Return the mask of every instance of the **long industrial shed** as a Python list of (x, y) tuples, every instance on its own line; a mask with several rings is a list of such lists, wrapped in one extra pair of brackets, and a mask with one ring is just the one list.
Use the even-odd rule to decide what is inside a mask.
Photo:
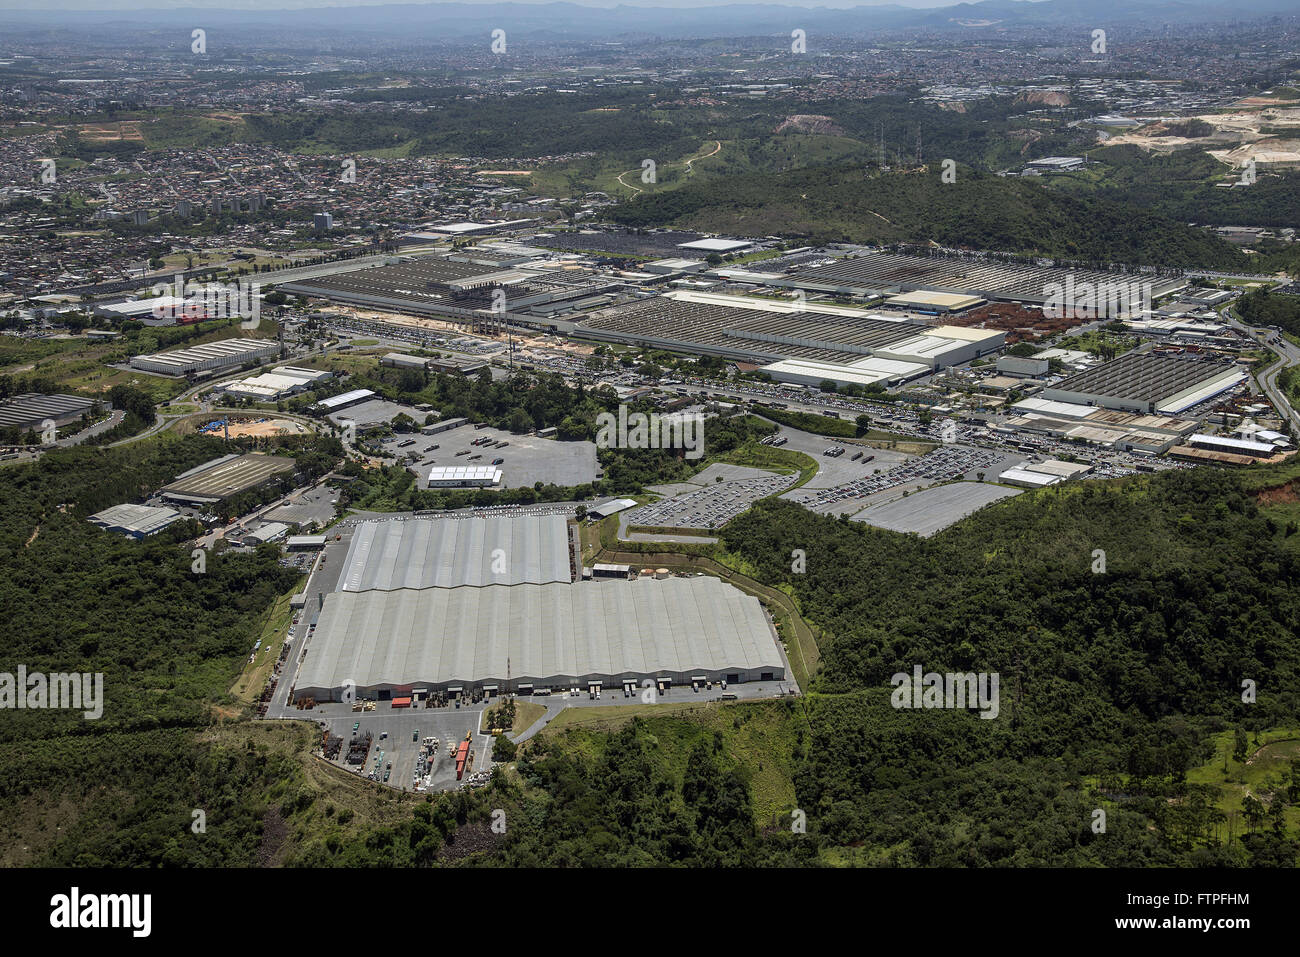
[(784, 680), (785, 672), (774, 629), (759, 601), (713, 577), (595, 583), (589, 582), (335, 592), (327, 595), (296, 684), (295, 696), (340, 701), (350, 687), (360, 697), (384, 698), (421, 691), (466, 692), (477, 689), (528, 693), (539, 688), (616, 687), (646, 679), (684, 684), (699, 679), (735, 682)]

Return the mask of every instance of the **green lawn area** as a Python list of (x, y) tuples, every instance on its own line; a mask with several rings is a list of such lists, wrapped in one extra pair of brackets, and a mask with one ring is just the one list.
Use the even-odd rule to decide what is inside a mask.
[(1140, 341), (1136, 338), (1115, 335), (1095, 330), (1081, 335), (1064, 337), (1056, 344), (1057, 348), (1078, 350), (1098, 354), (1102, 353), (1104, 349), (1113, 349), (1116, 355), (1122, 355), (1136, 347)]
[(512, 730), (516, 733), (525, 730), (539, 719), (546, 711), (545, 706), (525, 699), (515, 698), (515, 718)]
[[(1290, 762), (1300, 758), (1300, 729), (1293, 728), (1262, 732), (1251, 736), (1245, 763), (1233, 759), (1234, 731), (1226, 731), (1214, 737), (1214, 758), (1188, 772), (1188, 783), (1214, 786), (1219, 792), (1213, 804), (1230, 819), (1236, 817), (1235, 833), (1240, 834), (1246, 826), (1241, 805), (1247, 793), (1269, 805), (1276, 791), (1284, 795), (1290, 779)], [(1288, 828), (1300, 825), (1300, 806), (1291, 805), (1286, 810)]]

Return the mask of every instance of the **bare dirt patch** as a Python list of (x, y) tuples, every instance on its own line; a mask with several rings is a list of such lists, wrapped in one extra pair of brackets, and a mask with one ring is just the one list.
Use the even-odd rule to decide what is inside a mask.
[(143, 141), (139, 121), (124, 121), (120, 123), (98, 124), (91, 124), (80, 126), (78, 132), (82, 138), (94, 141)]
[(1300, 501), (1300, 491), (1295, 480), (1273, 488), (1259, 490), (1257, 494), (1257, 502), (1261, 505), (1271, 505), (1292, 504)]
[(255, 862), (257, 867), (268, 867), (274, 864), (279, 853), (284, 846), (289, 832), (289, 828), (278, 807), (272, 806), (267, 811), (263, 819), (262, 840), (256, 853)]
[(282, 419), (271, 419), (264, 422), (249, 421), (243, 422), (231, 422), (229, 428), (229, 437), (266, 437), (282, 435), (295, 435), (306, 434), (309, 430), (305, 425), (294, 420)]

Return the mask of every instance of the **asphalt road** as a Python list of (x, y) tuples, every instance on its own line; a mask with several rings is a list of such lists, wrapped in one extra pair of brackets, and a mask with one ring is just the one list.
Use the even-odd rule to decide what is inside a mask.
[[(1280, 343), (1266, 346), (1279, 354), (1279, 360), (1257, 375), (1257, 380), (1267, 396), (1282, 416), (1293, 425), (1300, 435), (1300, 413), (1290, 403), (1278, 385), (1277, 380), (1280, 373), (1288, 367), (1300, 365), (1300, 349), (1284, 337), (1280, 337)], [(1240, 322), (1229, 312), (1225, 311), (1223, 315), (1230, 325), (1249, 334), (1263, 344), (1267, 343), (1269, 338), (1277, 334), (1269, 330), (1250, 327)]]

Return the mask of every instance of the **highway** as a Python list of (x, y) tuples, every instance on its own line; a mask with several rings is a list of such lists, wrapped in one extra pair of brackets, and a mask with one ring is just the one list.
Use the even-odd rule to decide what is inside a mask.
[[(1290, 423), (1300, 436), (1300, 413), (1290, 403), (1278, 384), (1278, 377), (1283, 370), (1289, 367), (1300, 365), (1300, 349), (1284, 336), (1267, 329), (1251, 327), (1243, 323), (1228, 309), (1221, 315), (1232, 327), (1253, 337), (1263, 346), (1276, 352), (1279, 357), (1277, 361), (1256, 375), (1261, 388), (1285, 421)], [(1269, 338), (1277, 335), (1279, 343), (1269, 345)]]

